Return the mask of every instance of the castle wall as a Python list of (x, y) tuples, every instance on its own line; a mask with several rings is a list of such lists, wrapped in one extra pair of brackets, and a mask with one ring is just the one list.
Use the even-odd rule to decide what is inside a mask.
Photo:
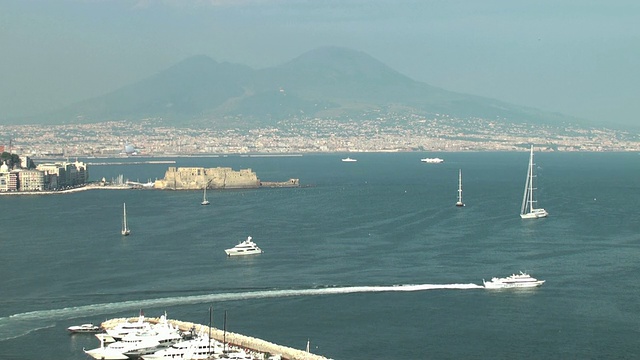
[(260, 186), (260, 181), (255, 173), (250, 169), (243, 169), (236, 171), (228, 167), (207, 168), (197, 167), (169, 167), (165, 174), (164, 179), (156, 180), (153, 188), (164, 189), (203, 189), (205, 186), (210, 189), (223, 188), (256, 188)]

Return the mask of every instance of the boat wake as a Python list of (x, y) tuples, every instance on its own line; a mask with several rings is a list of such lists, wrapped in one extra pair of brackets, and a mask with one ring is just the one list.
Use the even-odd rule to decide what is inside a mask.
[(483, 289), (480, 285), (470, 283), (468, 284), (428, 284), (406, 285), (378, 286), (327, 287), (323, 288), (301, 289), (266, 290), (242, 292), (234, 292), (160, 298), (128, 301), (113, 303), (104, 303), (56, 309), (35, 311), (16, 314), (5, 317), (0, 317), (0, 341), (23, 336), (33, 331), (43, 328), (43, 323), (48, 323), (59, 320), (65, 320), (91, 316), (111, 314), (130, 310), (135, 311), (145, 308), (159, 308), (171, 306), (265, 298), (279, 298), (301, 296), (310, 296), (357, 293), (388, 292), (406, 292), (451, 289), (463, 290), (468, 289)]

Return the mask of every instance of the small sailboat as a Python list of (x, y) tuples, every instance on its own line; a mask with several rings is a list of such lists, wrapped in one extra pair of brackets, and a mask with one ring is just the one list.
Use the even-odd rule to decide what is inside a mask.
[(211, 203), (207, 200), (206, 196), (206, 192), (207, 186), (204, 186), (203, 198), (203, 202), (202, 200), (201, 205), (208, 205)]
[(129, 229), (127, 224), (126, 209), (126, 203), (123, 203), (123, 218), (121, 234), (124, 236), (128, 236), (130, 233), (130, 229)]
[(534, 188), (533, 182), (534, 174), (534, 165), (533, 144), (531, 147), (529, 164), (524, 193), (521, 209), (520, 215), (522, 219), (533, 219), (547, 217), (548, 213), (545, 209), (539, 208), (534, 208), (534, 205), (537, 201), (533, 198)]
[(460, 207), (464, 207), (465, 205), (462, 200), (462, 181), (461, 168), (459, 171), (459, 180), (458, 195), (458, 199), (456, 203), (456, 206)]

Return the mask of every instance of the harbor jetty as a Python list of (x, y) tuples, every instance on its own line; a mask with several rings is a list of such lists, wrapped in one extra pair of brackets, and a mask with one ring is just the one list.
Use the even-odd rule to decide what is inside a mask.
[[(211, 334), (211, 338), (221, 342), (226, 342), (228, 345), (242, 348), (255, 353), (265, 354), (265, 359), (270, 355), (279, 355), (282, 360), (329, 360), (328, 358), (305, 351), (275, 344), (264, 340), (230, 332), (200, 324), (175, 320), (167, 320), (170, 324), (184, 332), (193, 331), (196, 333), (202, 333)], [(133, 318), (118, 318), (107, 320), (100, 325), (104, 330), (115, 328), (118, 324), (126, 322), (134, 322), (138, 320), (138, 317)], [(145, 318), (146, 321), (152, 324), (156, 324), (161, 320), (158, 318)]]

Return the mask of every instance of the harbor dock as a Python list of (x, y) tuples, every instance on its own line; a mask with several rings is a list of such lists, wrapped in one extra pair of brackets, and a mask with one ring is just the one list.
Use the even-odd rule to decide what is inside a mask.
[[(167, 320), (170, 324), (184, 332), (195, 331), (196, 334), (201, 333), (211, 334), (211, 338), (221, 342), (225, 342), (229, 345), (239, 347), (255, 353), (265, 354), (265, 359), (270, 355), (279, 355), (282, 360), (329, 360), (329, 358), (302, 350), (279, 345), (260, 339), (226, 331), (204, 325), (175, 320)], [(124, 322), (135, 322), (139, 318), (116, 318), (105, 321), (100, 325), (104, 329), (111, 329)], [(160, 318), (145, 318), (145, 321), (154, 324), (159, 322)]]

